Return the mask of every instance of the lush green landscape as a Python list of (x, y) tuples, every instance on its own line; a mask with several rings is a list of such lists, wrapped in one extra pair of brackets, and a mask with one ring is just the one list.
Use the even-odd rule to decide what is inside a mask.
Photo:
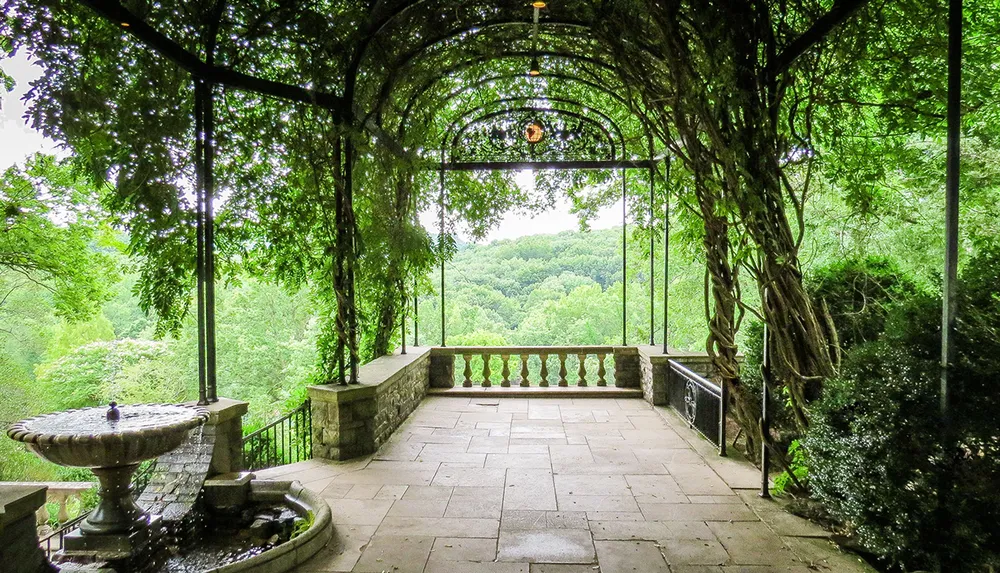
[[(40, 72), (24, 92), (24, 120), (63, 155), (33, 157), (0, 177), (0, 422), (44, 411), (120, 402), (194, 400), (200, 364), (217, 349), (219, 394), (250, 401), (249, 430), (303, 402), (305, 384), (347, 382), (363, 364), (397, 349), (402, 330), (423, 344), (467, 345), (639, 344), (663, 340), (662, 315), (668, 309), (671, 347), (707, 352), (740, 440), (733, 448), (755, 464), (769, 451), (776, 492), (887, 572), (995, 573), (1000, 567), (1000, 237), (1000, 4), (992, 2), (813, 0), (620, 0), (519, 3), (323, 0), (312, 2), (35, 2), (5, 2), (0, 23), (0, 58), (26, 56)], [(506, 216), (538, 216), (557, 203), (569, 205), (582, 230), (484, 242)], [(79, 479), (87, 474), (54, 469), (2, 439), (0, 480)], [(195, 315), (216, 303), (218, 345), (199, 344)], [(622, 208), (626, 228), (587, 230), (603, 209)], [(216, 299), (195, 287), (207, 276), (217, 282)], [(670, 233), (669, 272), (663, 271), (663, 233)], [(0, 88), (12, 90), (16, 77), (0, 69)], [(523, 185), (517, 170), (533, 167), (533, 185)], [(761, 422), (768, 394), (771, 425)]]

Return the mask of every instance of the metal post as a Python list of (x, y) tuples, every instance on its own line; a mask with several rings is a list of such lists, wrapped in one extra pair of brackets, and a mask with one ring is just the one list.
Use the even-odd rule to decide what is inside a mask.
[(443, 155), (442, 158), (442, 169), (440, 170), (439, 193), (440, 228), (439, 239), (440, 272), (441, 340), (441, 346), (446, 347), (445, 303), (445, 267), (444, 244), (445, 222), (445, 171), (443, 168)]
[(195, 193), (196, 215), (196, 265), (197, 285), (196, 289), (197, 311), (197, 326), (199, 405), (209, 405), (206, 380), (205, 341), (205, 303), (204, 218), (204, 204), (203, 200), (204, 190), (204, 129), (203, 122), (204, 118), (203, 83), (201, 79), (195, 79), (195, 99), (194, 103), (195, 113), (195, 164), (196, 178)]
[(942, 447), (945, 454), (945, 462), (939, 483), (939, 529), (943, 535), (939, 551), (939, 571), (954, 571), (950, 540), (952, 527), (950, 502), (952, 497), (953, 477), (953, 462), (955, 457), (954, 432), (951, 407), (955, 390), (952, 386), (951, 374), (955, 360), (955, 330), (957, 311), (957, 269), (959, 249), (959, 205), (961, 118), (961, 73), (963, 42), (963, 0), (949, 0), (949, 11), (947, 142), (945, 201), (945, 243), (942, 324), (940, 403)]
[(622, 170), (622, 203), (623, 223), (622, 236), (623, 240), (622, 251), (622, 269), (623, 273), (622, 280), (622, 346), (627, 345), (627, 203), (626, 199), (627, 191), (627, 170)]
[(344, 146), (344, 212), (348, 239), (347, 244), (347, 271), (346, 282), (348, 305), (348, 349), (350, 354), (349, 363), (350, 376), (349, 384), (359, 384), (358, 375), (359, 370), (357, 309), (356, 302), (355, 270), (357, 249), (353, 205), (353, 179), (354, 145), (353, 140), (349, 135)]
[(214, 178), (214, 158), (215, 154), (214, 137), (215, 120), (214, 115), (214, 84), (204, 83), (203, 109), (204, 113), (204, 210), (205, 226), (204, 230), (205, 315), (206, 349), (205, 347), (207, 399), (212, 403), (218, 402), (217, 389), (215, 307), (215, 254), (214, 231), (214, 213), (213, 200), (215, 191)]
[(669, 294), (669, 238), (670, 216), (670, 186), (671, 160), (669, 154), (665, 160), (665, 182), (664, 239), (664, 267), (663, 290), (663, 354), (669, 354), (668, 308)]
[(415, 347), (419, 346), (419, 318), (418, 311), (419, 307), (418, 302), (419, 302), (417, 290), (417, 279), (415, 276), (414, 281), (413, 308), (414, 326), (413, 330), (414, 332), (414, 337), (413, 346)]
[[(769, 395), (769, 383), (771, 374), (770, 367), (770, 339), (769, 326), (764, 322), (762, 372), (762, 413), (760, 425), (761, 429), (761, 489), (759, 495), (763, 498), (770, 498), (769, 483), (770, 452), (767, 445), (770, 430)], [(765, 289), (764, 298), (764, 305), (767, 305), (767, 289)]]
[(650, 259), (649, 292), (650, 307), (649, 314), (649, 342), (650, 346), (655, 345), (655, 249), (654, 216), (655, 168), (652, 163), (648, 171), (649, 177), (649, 224), (648, 228), (649, 232)]
[(341, 385), (347, 385), (345, 370), (346, 322), (346, 298), (340, 295), (344, 289), (344, 245), (346, 241), (344, 234), (343, 166), (342, 149), (342, 135), (335, 139), (333, 152), (334, 156), (336, 183), (335, 187), (336, 257), (334, 268), (334, 287), (337, 303), (337, 316), (336, 320), (337, 334), (336, 356), (337, 372), (337, 382)]
[(406, 356), (406, 323), (408, 298), (405, 292), (405, 287), (402, 293), (402, 300), (401, 302), (402, 306), (401, 329), (401, 354)]

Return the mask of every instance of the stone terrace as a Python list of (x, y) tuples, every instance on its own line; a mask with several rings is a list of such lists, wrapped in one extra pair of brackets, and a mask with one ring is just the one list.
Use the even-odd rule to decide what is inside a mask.
[(428, 397), (376, 454), (348, 462), (312, 461), (256, 472), (260, 478), (296, 479), (326, 498), (334, 510), (335, 540), (297, 572), (484, 573), (602, 573), (669, 571), (674, 573), (853, 572), (871, 571), (853, 556), (838, 552), (823, 530), (780, 509), (777, 503), (757, 498), (758, 471), (745, 463), (717, 457), (711, 445), (688, 429), (676, 414), (638, 399), (480, 398)]

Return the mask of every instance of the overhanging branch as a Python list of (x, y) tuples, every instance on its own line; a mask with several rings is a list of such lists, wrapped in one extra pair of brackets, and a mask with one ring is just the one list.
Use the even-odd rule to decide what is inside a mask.
[(814, 22), (812, 26), (794, 40), (779, 54), (769, 67), (769, 77), (773, 79), (783, 72), (800, 56), (813, 46), (820, 42), (836, 27), (845, 21), (867, 2), (867, 0), (837, 0), (831, 10)]
[(120, 25), (130, 34), (142, 43), (178, 65), (192, 74), (209, 82), (271, 96), (282, 99), (319, 106), (335, 112), (335, 116), (340, 120), (344, 117), (344, 99), (336, 94), (306, 89), (301, 87), (265, 79), (245, 74), (226, 68), (206, 64), (200, 59), (132, 13), (118, 2), (111, 0), (81, 0), (81, 2), (115, 25)]

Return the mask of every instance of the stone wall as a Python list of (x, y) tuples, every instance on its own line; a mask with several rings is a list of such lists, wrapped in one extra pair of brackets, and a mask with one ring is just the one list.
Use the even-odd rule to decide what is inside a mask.
[(655, 346), (652, 350), (648, 347), (639, 347), (640, 384), (644, 399), (654, 405), (660, 406), (667, 405), (668, 401), (666, 390), (666, 382), (668, 374), (668, 357), (664, 355), (655, 353)]
[(455, 386), (455, 375), (454, 371), (455, 365), (455, 356), (451, 354), (436, 353), (432, 353), (430, 357), (430, 388), (451, 388)]
[(42, 571), (54, 571), (52, 567), (48, 565), (43, 552), (39, 545), (35, 520), (35, 511), (46, 503), (46, 488), (42, 486), (22, 486), (0, 485), (0, 569), (6, 573), (38, 573)]
[(614, 347), (615, 386), (622, 388), (640, 388), (641, 372), (639, 352), (637, 347), (627, 346), (623, 347)]
[[(715, 369), (710, 358), (706, 352), (688, 352), (672, 351), (668, 354), (663, 354), (661, 346), (641, 346), (637, 348), (640, 385), (643, 391), (644, 399), (655, 405), (667, 405), (669, 400), (670, 385), (672, 381), (668, 361), (673, 360), (709, 380), (713, 380), (715, 375)], [(742, 362), (742, 354), (737, 358)]]
[(308, 391), (312, 404), (313, 456), (317, 458), (343, 460), (372, 453), (385, 441), (416, 407), (426, 394), (430, 383), (431, 355), (430, 348), (408, 348), (408, 354), (381, 357), (359, 368), (359, 384), (343, 386), (339, 385), (309, 386)]

